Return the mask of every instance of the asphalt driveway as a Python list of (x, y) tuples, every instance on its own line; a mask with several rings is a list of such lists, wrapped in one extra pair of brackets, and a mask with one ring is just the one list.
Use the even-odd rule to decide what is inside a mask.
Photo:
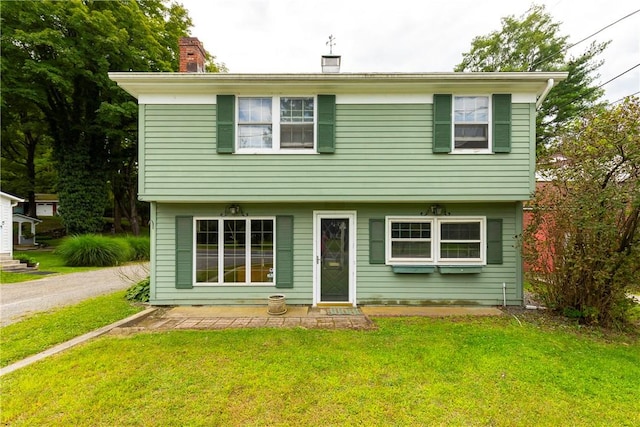
[(20, 320), (25, 315), (58, 307), (74, 304), (89, 298), (127, 288), (148, 275), (148, 263), (101, 269), (95, 271), (49, 276), (31, 281), (0, 286), (0, 326), (5, 326)]

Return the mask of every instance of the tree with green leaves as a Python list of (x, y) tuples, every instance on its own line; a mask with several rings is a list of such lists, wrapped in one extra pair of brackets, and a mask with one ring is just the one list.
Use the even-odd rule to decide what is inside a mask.
[(625, 294), (640, 283), (640, 98), (628, 98), (624, 103), (587, 114), (568, 125), (549, 148), (549, 157), (541, 160), (540, 167), (549, 180), (538, 190), (532, 203), (532, 221), (523, 234), (523, 256), (532, 270), (529, 278), (536, 292), (550, 308), (588, 323), (597, 323), (610, 326), (624, 322), (626, 314), (632, 304)]
[(540, 5), (534, 5), (521, 17), (509, 16), (502, 18), (502, 30), (474, 38), (470, 52), (463, 54), (463, 61), (455, 67), (455, 71), (464, 72), (508, 72), (563, 71), (568, 72), (568, 77), (551, 91), (541, 106), (537, 119), (537, 141), (539, 149), (549, 142), (561, 127), (583, 114), (597, 104), (604, 92), (594, 84), (598, 69), (602, 63), (597, 57), (609, 43), (593, 43), (579, 56), (569, 56), (567, 52), (571, 46), (568, 42), (568, 36), (562, 35), (560, 23), (554, 21), (551, 15)]
[(37, 218), (35, 199), (35, 192), (51, 193), (55, 191), (57, 177), (54, 170), (39, 160), (49, 157), (51, 144), (44, 118), (41, 112), (28, 103), (23, 103), (20, 98), (13, 98), (5, 95), (2, 100), (1, 146), (2, 158), (2, 189), (10, 193), (25, 195), (26, 202), (24, 214)]
[(6, 100), (19, 99), (26, 109), (35, 109), (41, 113), (52, 143), (53, 155), (58, 173), (58, 192), (63, 223), (70, 233), (83, 233), (101, 231), (103, 226), (103, 214), (108, 202), (108, 182), (122, 167), (113, 155), (125, 146), (138, 144), (134, 125), (137, 121), (137, 106), (134, 100), (107, 77), (109, 71), (177, 71), (179, 58), (178, 41), (181, 36), (186, 36), (192, 24), (184, 6), (164, 0), (110, 1), (73, 0), (69, 1), (39, 1), (3, 2), (1, 11), (2, 23), (2, 108), (7, 108)]

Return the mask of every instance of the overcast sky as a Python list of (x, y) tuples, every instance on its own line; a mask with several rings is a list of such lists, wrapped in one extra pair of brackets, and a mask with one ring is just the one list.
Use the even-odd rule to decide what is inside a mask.
[[(432, 72), (451, 71), (461, 61), (463, 53), (469, 51), (473, 38), (501, 29), (500, 18), (510, 15), (521, 16), (533, 2), (526, 0), (230, 0), (178, 0), (188, 9), (194, 23), (192, 34), (203, 42), (205, 48), (234, 73), (320, 72), (320, 55), (329, 53), (328, 38), (332, 34), (337, 41), (332, 53), (342, 55), (342, 72)], [(569, 42), (574, 43), (640, 8), (640, 3), (634, 0), (538, 0), (561, 26), (561, 33), (569, 36)], [(603, 83), (640, 63), (640, 13), (636, 13), (569, 51), (576, 55), (582, 53), (592, 41), (612, 41), (602, 57), (605, 62), (600, 71), (599, 83)], [(605, 86), (607, 100), (612, 102), (640, 90), (640, 66)]]

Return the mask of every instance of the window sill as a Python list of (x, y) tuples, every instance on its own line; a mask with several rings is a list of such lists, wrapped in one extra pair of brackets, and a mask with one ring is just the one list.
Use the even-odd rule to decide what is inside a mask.
[(215, 282), (205, 283), (200, 282), (193, 285), (194, 288), (199, 287), (229, 287), (233, 288), (242, 287), (275, 287), (275, 283), (271, 282), (265, 283), (248, 283), (244, 282), (230, 283), (219, 283)]
[(459, 155), (462, 154), (495, 154), (492, 150), (488, 149), (457, 149), (453, 149), (449, 154)]
[(280, 154), (287, 155), (313, 155), (320, 154), (314, 149), (293, 149), (271, 150), (247, 149), (237, 149), (234, 154), (243, 155), (257, 155), (255, 154), (264, 155), (276, 155)]
[(430, 274), (435, 272), (435, 266), (429, 266), (413, 265), (415, 266), (407, 265), (391, 265), (393, 273), (400, 274)]
[(481, 273), (483, 269), (483, 266), (439, 266), (438, 269), (440, 274), (474, 274)]

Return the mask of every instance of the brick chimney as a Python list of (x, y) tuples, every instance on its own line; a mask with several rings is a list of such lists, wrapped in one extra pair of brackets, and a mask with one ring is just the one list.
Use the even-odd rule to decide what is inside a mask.
[(200, 42), (197, 37), (181, 37), (179, 41), (179, 50), (180, 56), (179, 61), (179, 72), (196, 72), (200, 73), (205, 72), (205, 52), (202, 41)]

